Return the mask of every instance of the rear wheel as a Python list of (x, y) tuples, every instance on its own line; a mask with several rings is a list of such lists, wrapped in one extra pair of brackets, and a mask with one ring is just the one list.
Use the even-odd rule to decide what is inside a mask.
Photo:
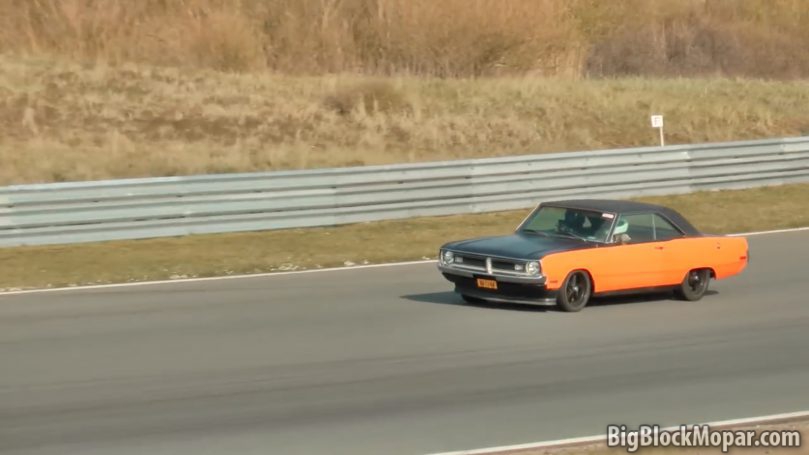
[(688, 272), (680, 286), (675, 289), (675, 293), (677, 297), (684, 300), (693, 301), (700, 300), (708, 289), (711, 277), (710, 269), (696, 269)]
[(562, 311), (569, 312), (578, 312), (586, 306), (592, 294), (592, 283), (588, 274), (582, 271), (572, 271), (566, 278), (557, 295), (557, 305)]

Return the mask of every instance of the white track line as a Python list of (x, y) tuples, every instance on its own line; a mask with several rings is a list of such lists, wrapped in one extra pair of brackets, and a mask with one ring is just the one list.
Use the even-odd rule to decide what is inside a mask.
[[(404, 266), (437, 262), (433, 260), (424, 260), (422, 261), (415, 261), (379, 264), (340, 267), (294, 271), (264, 273), (243, 275), (231, 275), (211, 277), (136, 282), (81, 286), (72, 286), (66, 287), (22, 290), (0, 291), (0, 297), (4, 296), (36, 293), (79, 290), (88, 290), (135, 286), (159, 285), (177, 283), (187, 283), (234, 279), (263, 278), (299, 274), (323, 272), (331, 272), (362, 269)], [(809, 230), (809, 227), (796, 228), (746, 233), (729, 234), (729, 236), (751, 236), (805, 231)]]
[[(606, 435), (601, 435), (566, 439), (522, 444), (460, 451), (436, 453), (429, 455), (473, 455), (492, 454), (502, 452), (548, 448), (601, 442), (606, 440)], [(796, 412), (770, 415), (760, 417), (746, 418), (714, 422), (703, 424), (712, 427), (720, 427), (735, 426), (755, 424), (765, 424), (769, 422), (802, 418), (809, 418), (809, 411)], [(666, 431), (678, 430), (680, 426), (674, 426), (661, 429)]]
[(766, 231), (762, 231), (746, 233), (734, 234), (729, 234), (729, 236), (737, 237), (740, 236), (751, 236), (773, 234), (785, 233), (805, 231), (809, 230), (809, 227), (800, 227), (798, 228), (793, 228), (776, 230)]

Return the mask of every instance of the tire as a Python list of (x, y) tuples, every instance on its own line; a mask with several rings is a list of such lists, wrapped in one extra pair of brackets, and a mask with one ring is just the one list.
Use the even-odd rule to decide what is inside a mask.
[(582, 310), (587, 304), (592, 294), (592, 282), (588, 274), (583, 271), (572, 271), (565, 279), (557, 295), (557, 307), (564, 312), (577, 312)]
[(486, 301), (484, 300), (479, 298), (468, 296), (470, 295), (461, 294), (461, 298), (467, 303), (472, 304), (478, 304), (483, 303)]
[(709, 269), (696, 269), (688, 272), (680, 285), (675, 290), (675, 295), (680, 299), (690, 301), (697, 301), (701, 299), (708, 289), (711, 277), (711, 273)]

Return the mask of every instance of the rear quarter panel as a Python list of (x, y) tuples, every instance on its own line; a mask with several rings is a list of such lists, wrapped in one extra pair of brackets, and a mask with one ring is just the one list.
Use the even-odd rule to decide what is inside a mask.
[(723, 279), (738, 274), (746, 268), (748, 261), (748, 243), (746, 238), (742, 237), (710, 236), (672, 240), (666, 243), (671, 251), (667, 256), (669, 260), (664, 268), (667, 281), (671, 284), (675, 284), (681, 282), (688, 271), (697, 268), (710, 268), (714, 273), (716, 279)]

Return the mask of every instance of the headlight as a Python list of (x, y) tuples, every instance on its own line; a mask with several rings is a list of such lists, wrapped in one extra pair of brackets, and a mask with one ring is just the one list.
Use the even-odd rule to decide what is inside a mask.
[(526, 263), (525, 269), (528, 274), (533, 275), (538, 275), (540, 271), (540, 266), (538, 262), (534, 261)]
[(454, 256), (453, 252), (449, 251), (444, 251), (441, 257), (442, 261), (445, 265), (452, 264), (454, 261)]

